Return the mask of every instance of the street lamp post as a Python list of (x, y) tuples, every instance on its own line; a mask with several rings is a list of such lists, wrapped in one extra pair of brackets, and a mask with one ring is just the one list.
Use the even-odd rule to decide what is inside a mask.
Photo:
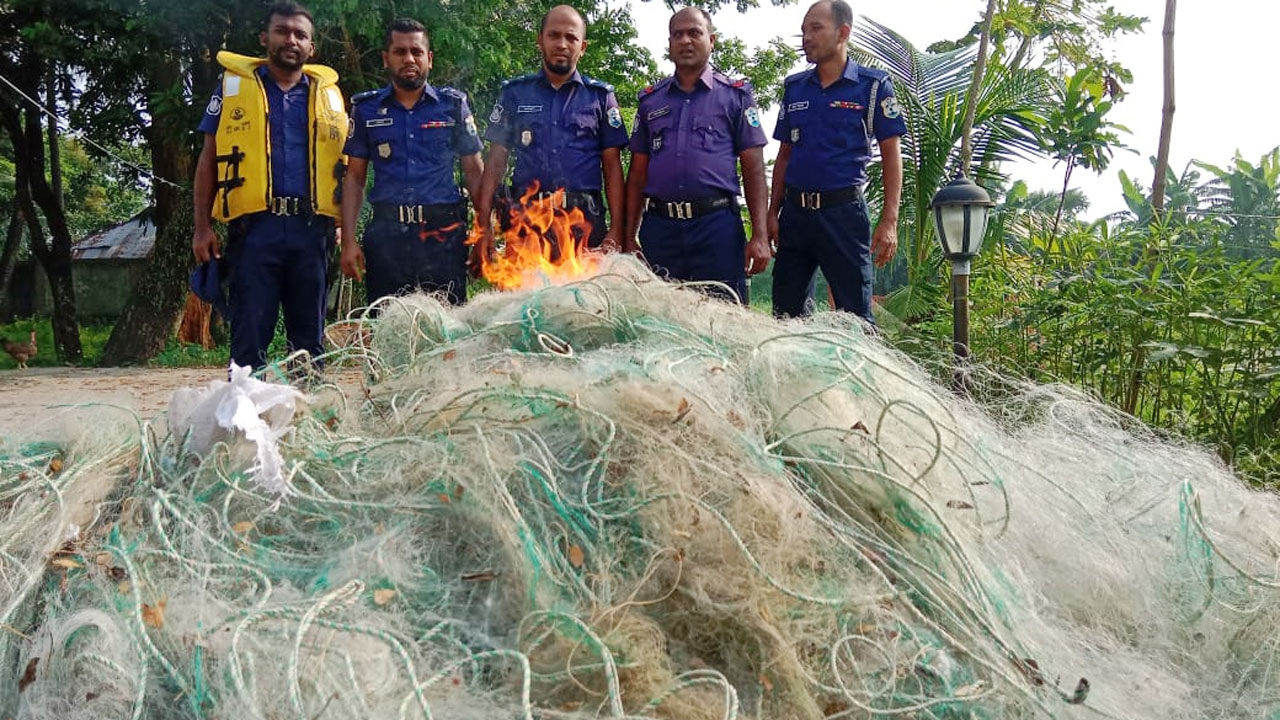
[(980, 252), (990, 209), (994, 204), (985, 190), (962, 175), (937, 191), (931, 203), (937, 236), (944, 256), (951, 262), (952, 276), (954, 376), (958, 387), (963, 387), (964, 375), (970, 354), (969, 341), (969, 303), (968, 299), (970, 260)]

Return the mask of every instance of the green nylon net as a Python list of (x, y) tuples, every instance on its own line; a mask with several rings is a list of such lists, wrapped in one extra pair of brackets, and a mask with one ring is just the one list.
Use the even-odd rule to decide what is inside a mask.
[(203, 449), (188, 434), (111, 407), (78, 407), (61, 417), (59, 438), (0, 444), (0, 717), (34, 718), (668, 718), (686, 720), (865, 718), (1280, 718), (1279, 502), (1244, 486), (1206, 452), (1162, 438), (1066, 387), (1029, 385), (984, 408), (958, 398), (844, 315), (782, 323), (660, 281), (629, 258), (617, 258), (598, 276), (563, 286), (481, 296), (457, 310), (422, 295), (385, 301), (329, 362), (359, 364), (360, 379), (315, 387), (277, 444), (289, 493), (274, 494), (254, 479), (255, 450), (231, 435)]

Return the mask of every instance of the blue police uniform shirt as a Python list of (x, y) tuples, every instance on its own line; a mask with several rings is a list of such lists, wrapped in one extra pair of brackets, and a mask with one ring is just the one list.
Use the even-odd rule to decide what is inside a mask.
[(691, 93), (686, 93), (672, 76), (640, 92), (635, 128), (630, 144), (632, 153), (650, 155), (644, 194), (660, 199), (685, 200), (739, 193), (738, 155), (747, 149), (766, 145), (767, 141), (750, 84), (743, 80), (733, 80), (708, 66), (698, 79)]
[[(310, 177), (308, 150), (308, 125), (309, 79), (304, 73), (299, 82), (287, 91), (282, 90), (270, 75), (267, 66), (263, 65), (256, 69), (265, 87), (268, 103), (271, 157), (272, 189), (273, 196), (310, 198)], [(222, 82), (218, 83), (197, 130), (208, 134), (216, 134), (220, 123), (222, 103)]]
[(822, 88), (815, 67), (787, 77), (773, 139), (792, 144), (791, 154), (785, 177), (785, 184), (806, 191), (825, 191), (863, 185), (867, 180), (866, 165), (871, 158), (870, 136), (877, 142), (906, 134), (906, 125), (888, 74), (880, 70), (860, 66), (847, 59), (843, 74), (830, 86)]
[(368, 200), (375, 204), (412, 205), (452, 204), (462, 200), (454, 175), (456, 157), (482, 152), (482, 148), (475, 122), (464, 93), (447, 87), (434, 88), (428, 84), (414, 107), (408, 110), (397, 100), (391, 86), (353, 96), (352, 125), (344, 150), (348, 156), (371, 160), (374, 170), (373, 185)]
[(541, 190), (598, 191), (602, 189), (602, 150), (627, 146), (628, 136), (613, 88), (607, 84), (576, 72), (557, 90), (549, 82), (543, 69), (534, 74), (506, 81), (490, 116), (485, 138), (514, 152), (516, 160), (512, 183), (519, 192), (537, 181)]

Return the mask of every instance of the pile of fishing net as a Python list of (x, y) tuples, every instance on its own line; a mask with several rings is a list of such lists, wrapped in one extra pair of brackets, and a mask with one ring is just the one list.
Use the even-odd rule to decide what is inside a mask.
[(296, 411), (264, 413), (258, 436), (278, 451), (277, 483), (265, 478), (261, 448), (236, 431), (208, 432), (197, 423), (144, 424), (113, 408), (80, 408), (52, 444), (4, 446), (0, 551), (0, 716), (20, 718), (667, 718), (685, 720), (864, 718), (1280, 718), (1280, 577), (1280, 502), (1245, 487), (1205, 451), (1170, 442), (1064, 387), (1031, 386), (987, 408), (959, 398), (843, 314), (783, 323), (662, 282), (625, 257), (588, 280), (530, 291), (481, 295), (459, 310), (420, 295), (386, 302), (330, 363), (359, 359), (363, 381), (314, 389)]

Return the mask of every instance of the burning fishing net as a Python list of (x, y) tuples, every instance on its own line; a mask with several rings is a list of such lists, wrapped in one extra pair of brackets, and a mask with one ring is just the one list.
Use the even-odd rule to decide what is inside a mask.
[(367, 384), (317, 388), (278, 441), (288, 496), (254, 482), (255, 449), (234, 437), (197, 454), (188, 436), (98, 413), (74, 442), (4, 448), (3, 502), (0, 714), (17, 718), (781, 718), (1201, 718), (1278, 716), (1277, 603), (1280, 505), (1274, 496), (1248, 490), (1204, 451), (1170, 442), (1066, 388), (1033, 386), (988, 409), (957, 398), (842, 314), (782, 323), (659, 281), (629, 258), (616, 258), (594, 277), (528, 291), (483, 295), (458, 310), (421, 295), (385, 301), (367, 337), (331, 359), (359, 358)]

